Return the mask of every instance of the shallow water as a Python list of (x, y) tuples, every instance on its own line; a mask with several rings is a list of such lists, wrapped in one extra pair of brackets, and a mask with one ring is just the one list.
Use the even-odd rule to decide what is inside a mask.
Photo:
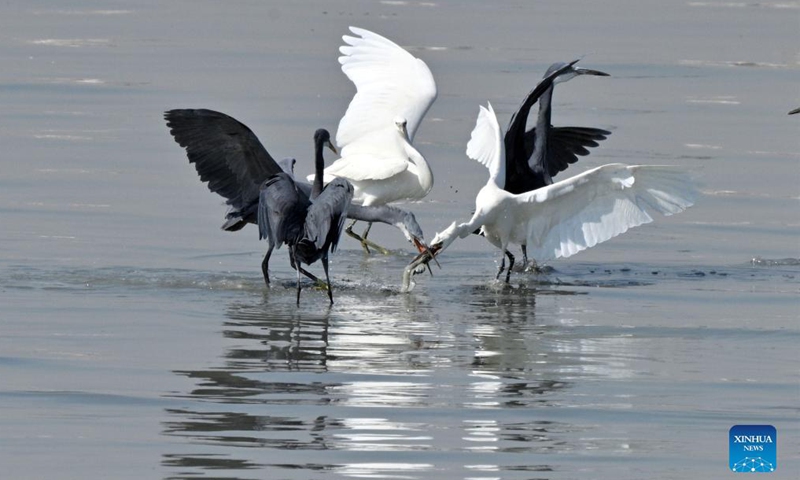
[[(60, 3), (43, 1), (0, 7), (5, 20), (0, 48), (2, 172), (0, 182), (0, 458), (5, 478), (427, 478), (582, 479), (722, 477), (727, 467), (727, 429), (736, 424), (772, 424), (778, 431), (778, 470), (769, 478), (796, 478), (800, 467), (800, 374), (798, 353), (800, 119), (785, 114), (798, 106), (798, 2), (605, 2), (601, 5), (558, 2), (170, 2)], [(227, 112), (251, 126), (274, 156), (296, 155), (300, 173), (310, 173), (311, 133), (320, 125), (333, 130), (353, 92), (335, 61), (339, 38), (352, 23), (388, 35), (428, 62), (441, 90), (416, 139), (434, 169), (436, 184), (428, 200), (409, 204), (429, 237), (455, 219), (467, 219), (486, 170), (462, 155), (480, 103), (492, 102), (503, 124), (550, 63), (586, 55), (581, 64), (611, 73), (609, 79), (578, 79), (556, 89), (553, 123), (609, 128), (614, 134), (566, 174), (610, 162), (675, 164), (691, 167), (703, 180), (703, 196), (692, 210), (641, 228), (538, 273), (514, 272), (510, 287), (493, 280), (500, 256), (478, 237), (455, 243), (410, 294), (400, 294), (401, 272), (414, 253), (390, 228), (375, 227), (371, 236), (395, 250), (392, 256), (365, 257), (348, 238), (330, 262), (336, 304), (328, 308), (326, 294), (304, 281), (300, 308), (295, 306), (296, 280), (281, 249), (272, 258), (274, 286), (265, 290), (259, 267), (264, 248), (252, 226), (236, 235), (220, 231), (225, 206), (203, 186), (164, 126), (160, 112), (173, 107), (207, 107)]]

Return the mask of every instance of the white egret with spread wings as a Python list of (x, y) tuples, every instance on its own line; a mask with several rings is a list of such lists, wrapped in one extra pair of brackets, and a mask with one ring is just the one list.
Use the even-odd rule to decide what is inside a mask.
[[(506, 256), (510, 263), (505, 279), (508, 283), (514, 258), (508, 250), (510, 244), (527, 244), (529, 256), (540, 262), (568, 257), (619, 235), (631, 228), (654, 221), (651, 212), (670, 215), (682, 212), (693, 204), (697, 193), (694, 183), (685, 171), (677, 167), (615, 164), (603, 165), (567, 179), (521, 194), (513, 194), (503, 189), (506, 170), (504, 142), (495, 113), (489, 103), (488, 108), (481, 106), (477, 122), (467, 146), (467, 156), (486, 166), (489, 171), (489, 180), (476, 197), (475, 212), (470, 220), (462, 223), (454, 222), (432, 240), (430, 251), (437, 256), (457, 238), (464, 238), (479, 228), (488, 241), (503, 253), (497, 279), (504, 270)], [(409, 290), (410, 273), (431, 259), (431, 253), (423, 252), (408, 266), (404, 275), (404, 289)]]
[[(343, 72), (354, 84), (357, 91), (340, 122), (336, 134), (336, 142), (342, 156), (325, 169), (325, 183), (337, 177), (347, 179), (354, 187), (353, 204), (365, 206), (379, 206), (399, 201), (423, 199), (430, 191), (434, 181), (431, 169), (424, 157), (412, 144), (423, 118), (437, 96), (437, 89), (432, 73), (426, 64), (389, 39), (365, 29), (349, 27), (354, 36), (343, 36), (346, 45), (341, 47), (339, 60)], [(352, 231), (355, 220), (347, 229), (348, 234), (359, 240), (366, 251), (372, 247), (387, 253), (385, 249), (367, 240), (371, 222), (361, 236)]]

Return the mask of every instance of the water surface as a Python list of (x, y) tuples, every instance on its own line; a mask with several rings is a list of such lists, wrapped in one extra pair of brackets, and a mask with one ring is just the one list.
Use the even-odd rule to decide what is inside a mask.
[[(800, 123), (785, 113), (798, 106), (798, 2), (491, 2), (114, 2), (58, 3), (45, 0), (1, 6), (0, 93), (5, 101), (0, 126), (4, 151), (0, 181), (0, 377), (0, 461), (8, 478), (297, 478), (666, 479), (725, 476), (728, 428), (736, 424), (772, 424), (778, 429), (778, 469), (770, 478), (795, 478), (800, 464), (798, 340)], [(226, 208), (200, 182), (160, 119), (166, 108), (203, 107), (224, 111), (251, 126), (274, 156), (295, 155), (300, 174), (311, 173), (311, 136), (317, 127), (334, 129), (354, 91), (336, 64), (337, 47), (349, 24), (369, 28), (394, 39), (428, 63), (441, 92), (415, 139), (435, 170), (436, 184), (427, 200), (405, 205), (415, 212), (428, 238), (454, 220), (467, 218), (487, 172), (462, 154), (480, 104), (490, 100), (504, 124), (550, 63), (581, 57), (583, 65), (611, 73), (611, 78), (578, 79), (556, 89), (553, 124), (608, 128), (613, 134), (566, 175), (609, 162), (682, 165), (701, 176), (703, 195), (694, 208), (557, 263), (542, 274), (516, 272), (509, 287), (493, 281), (500, 256), (479, 237), (457, 242), (440, 259), (442, 269), (420, 277), (411, 295), (400, 294), (400, 274), (413, 252), (391, 228), (375, 227), (371, 235), (396, 253), (386, 257), (365, 257), (350, 239), (331, 260), (336, 304), (328, 308), (326, 294), (304, 283), (300, 307), (295, 307), (295, 278), (282, 249), (273, 256), (274, 287), (266, 290), (259, 272), (264, 248), (252, 226), (236, 234), (219, 231)]]

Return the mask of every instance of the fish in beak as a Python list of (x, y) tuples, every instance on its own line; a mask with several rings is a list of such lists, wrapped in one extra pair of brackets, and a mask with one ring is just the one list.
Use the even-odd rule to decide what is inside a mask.
[(428, 246), (416, 256), (405, 268), (403, 274), (401, 292), (410, 292), (414, 284), (412, 278), (415, 275), (424, 271), (423, 264), (433, 275), (428, 262), (432, 260), (436, 261), (435, 256), (442, 248), (442, 243), (437, 243), (428, 248)]
[(436, 259), (435, 255), (427, 245), (421, 240), (415, 236), (412, 236), (412, 242), (417, 250), (421, 253), (416, 257), (414, 261), (420, 258), (427, 258), (423, 263), (427, 266), (429, 271), (431, 275), (433, 275), (429, 264), (430, 260), (434, 261), (441, 270), (441, 266)]

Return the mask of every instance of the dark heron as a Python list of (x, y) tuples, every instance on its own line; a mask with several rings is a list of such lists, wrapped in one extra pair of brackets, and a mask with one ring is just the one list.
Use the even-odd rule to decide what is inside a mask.
[[(176, 142), (186, 149), (189, 161), (193, 164), (202, 181), (207, 183), (209, 190), (224, 197), (230, 208), (222, 228), (227, 231), (238, 231), (250, 222), (255, 225), (259, 201), (259, 189), (268, 178), (285, 170), (291, 173), (295, 160), (290, 158), (281, 160), (282, 166), (277, 163), (262, 145), (256, 136), (246, 125), (223, 113), (205, 109), (177, 109), (166, 112), (164, 116)], [(364, 207), (351, 204), (347, 214), (349, 219), (385, 223), (399, 228), (406, 238), (421, 252), (426, 248), (422, 231), (413, 213), (392, 207)], [(298, 187), (307, 198), (312, 191), (309, 183), (297, 182)]]
[[(598, 142), (606, 139), (611, 132), (601, 129), (585, 127), (554, 127), (551, 123), (553, 90), (556, 84), (563, 83), (581, 75), (608, 76), (606, 72), (575, 67), (573, 62), (568, 64), (561, 62), (550, 65), (539, 85), (531, 91), (511, 118), (504, 137), (506, 160), (505, 190), (511, 193), (522, 193), (534, 190), (553, 183), (553, 177), (573, 163), (578, 162), (578, 157), (590, 154), (588, 148), (598, 147)], [(535, 128), (525, 131), (531, 108), (538, 100), (539, 111)], [(552, 77), (553, 72), (564, 72)]]
[[(576, 67), (571, 63), (558, 62), (551, 65), (546, 72), (542, 80), (527, 96), (516, 112), (512, 115), (504, 137), (506, 161), (505, 190), (511, 193), (517, 194), (535, 190), (553, 183), (553, 177), (577, 161), (579, 156), (585, 156), (590, 153), (589, 148), (597, 147), (599, 142), (606, 139), (611, 132), (602, 129), (586, 127), (555, 127), (551, 124), (553, 91), (556, 83), (563, 83), (581, 75), (600, 76), (610, 76), (604, 72)], [(532, 106), (538, 101), (539, 109), (536, 126), (525, 131)], [(521, 245), (524, 267), (528, 263), (526, 245)], [(558, 71), (564, 72), (552, 77), (553, 73)], [(513, 256), (509, 256), (510, 260), (513, 266)]]
[(332, 288), (329, 277), (328, 258), (329, 252), (335, 251), (344, 226), (347, 211), (353, 196), (353, 186), (345, 179), (335, 179), (323, 187), (322, 181), (324, 165), (323, 150), (325, 146), (336, 152), (327, 130), (319, 129), (314, 134), (316, 177), (309, 197), (304, 194), (289, 174), (282, 172), (270, 177), (261, 188), (257, 217), (260, 239), (267, 239), (269, 246), (261, 267), (266, 281), (269, 285), (268, 265), (273, 249), (285, 243), (290, 251), (290, 262), (297, 272), (297, 304), (299, 305), (301, 288), (300, 277), (301, 272), (318, 283), (317, 278), (302, 268), (303, 264), (310, 265), (321, 259), (325, 275), (330, 302), (333, 304)]

